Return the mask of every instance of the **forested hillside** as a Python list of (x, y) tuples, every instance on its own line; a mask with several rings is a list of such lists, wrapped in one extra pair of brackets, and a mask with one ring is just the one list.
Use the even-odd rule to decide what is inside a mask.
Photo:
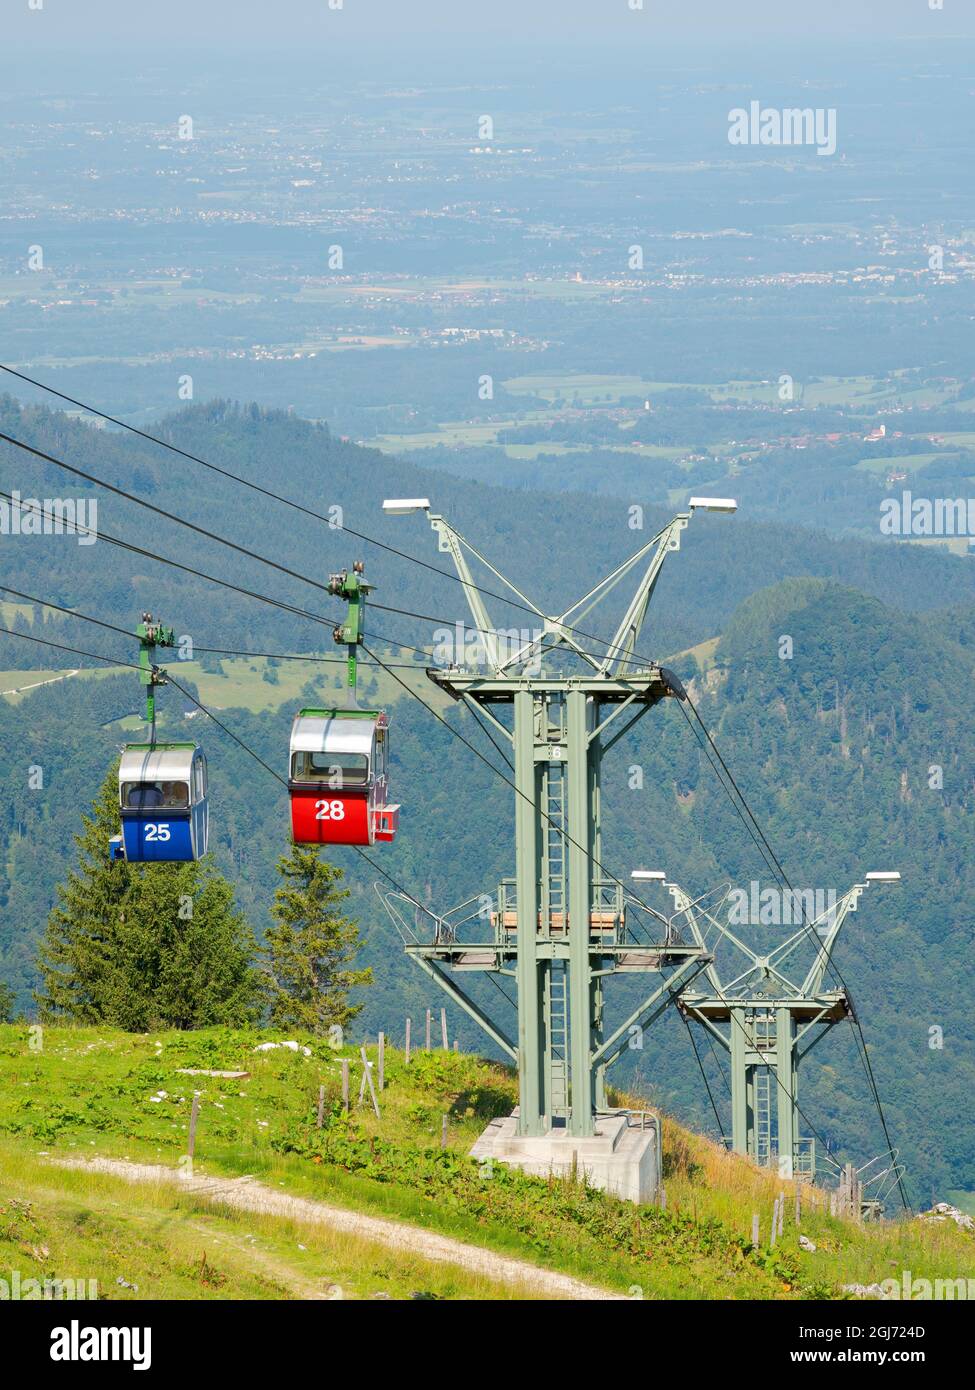
[[(836, 958), (861, 1016), (894, 1136), (925, 1199), (931, 1187), (975, 1188), (971, 1143), (951, 1119), (966, 1108), (975, 1083), (969, 1004), (972, 931), (973, 728), (971, 570), (966, 563), (911, 547), (834, 543), (799, 531), (750, 525), (742, 517), (693, 520), (680, 555), (669, 560), (642, 647), (665, 658), (721, 634), (717, 652), (673, 660), (794, 884), (841, 892), (870, 869), (899, 868), (902, 888), (868, 894), (845, 928)], [(548, 604), (571, 601), (603, 569), (641, 542), (616, 503), (588, 498), (508, 494), (398, 465), (287, 415), (201, 406), (170, 426), (180, 445), (322, 510), (342, 504), (345, 524), (443, 565), (424, 524), (383, 520), (383, 495), (429, 495), (505, 570)], [(75, 677), (0, 703), (0, 974), (29, 1006), (35, 943), (73, 854), (72, 837), (125, 733), (119, 721), (140, 705), (135, 674)], [(463, 616), (458, 585), (263, 499), (155, 448), (50, 415), (19, 414), (8, 401), (0, 428), (323, 582), (329, 571), (364, 554), (379, 602), (450, 622)], [(659, 867), (697, 892), (718, 883), (770, 879), (675, 701), (667, 701), (614, 750), (604, 769), (606, 866), (623, 879), (634, 866)], [(494, 886), (512, 867), (511, 790), (406, 692), (385, 684), (393, 721), (393, 773), (404, 816), (398, 842), (369, 852), (403, 887), (438, 908)], [(209, 648), (332, 653), (330, 630), (105, 545), (78, 547), (72, 538), (3, 538), (3, 583), (129, 627), (148, 606)], [(163, 732), (191, 727), (211, 758), (214, 853), (258, 932), (263, 930), (288, 827), (284, 790), (246, 751), (203, 718), (184, 724), (185, 701), (172, 691), (163, 695)], [(333, 608), (326, 595), (115, 498), (99, 507), (99, 527), (200, 569), (324, 613)], [(805, 1064), (800, 1102), (821, 1135), (861, 1160), (882, 1148), (852, 1034), (840, 1026)], [(375, 976), (360, 1020), (363, 1030), (398, 1027), (406, 1012), (441, 1002), (408, 963), (372, 889), (380, 874), (353, 851), (339, 852)], [(627, 1059), (643, 1091), (712, 1132), (716, 1127), (683, 1024), (670, 1017)], [(209, 698), (240, 741), (283, 772), (290, 718), (301, 696), (273, 704), (274, 682), (258, 679), (272, 706)], [(78, 494), (74, 481), (7, 448), (2, 455), (2, 488), (45, 496)], [(133, 652), (121, 636), (67, 618), (35, 632), (130, 661)], [(87, 662), (5, 637), (0, 671), (86, 666)], [(398, 640), (428, 644), (434, 623), (372, 610), (370, 627)], [(498, 757), (459, 709), (445, 716), (499, 766)], [(451, 1027), (470, 1048), (483, 1042), (458, 1016)], [(712, 1058), (705, 1062), (719, 1109), (726, 1097)], [(931, 1028), (943, 1029), (944, 1047), (930, 1047)], [(31, 786), (29, 769), (43, 769), (43, 787)], [(498, 621), (530, 621), (509, 610)]]
[[(305, 651), (314, 645), (330, 648), (336, 606), (322, 589), (331, 571), (363, 558), (379, 604), (418, 613), (449, 625), (468, 616), (460, 585), (423, 567), (300, 513), (151, 443), (34, 408), (22, 409), (10, 397), (0, 399), (0, 431), (243, 547), (242, 554), (0, 441), (0, 490), (25, 496), (98, 499), (98, 543), (78, 546), (76, 538), (4, 536), (5, 573), (17, 572), (18, 587), (130, 626), (145, 607), (163, 613), (202, 646)], [(288, 414), (218, 403), (186, 409), (163, 425), (164, 436), (185, 451), (287, 497), (326, 518), (444, 570), (450, 568), (422, 518), (384, 518), (382, 498), (426, 496), (545, 611), (560, 611), (651, 536), (673, 512), (647, 506), (639, 529), (630, 508), (647, 502), (639, 491), (628, 500), (504, 490), (426, 470), (334, 438), (328, 430)], [(698, 515), (682, 541), (682, 556), (665, 571), (645, 640), (651, 655), (684, 649), (721, 632), (738, 602), (758, 589), (790, 575), (830, 576), (906, 609), (927, 609), (975, 594), (975, 569), (951, 556), (908, 545), (829, 540), (799, 528), (749, 523), (746, 508), (733, 520)], [(154, 554), (328, 618), (327, 628), (160, 564)], [(431, 624), (375, 609), (370, 624), (377, 641), (430, 642)], [(493, 603), (491, 617), (500, 626), (531, 624), (523, 609)], [(0, 647), (0, 670), (24, 663), (23, 645), (8, 642)], [(151, 554), (124, 553), (103, 538), (110, 534)], [(100, 651), (125, 656), (125, 646), (105, 633)], [(248, 550), (304, 577), (300, 580), (248, 556)], [(591, 622), (598, 636), (612, 630), (597, 610)]]

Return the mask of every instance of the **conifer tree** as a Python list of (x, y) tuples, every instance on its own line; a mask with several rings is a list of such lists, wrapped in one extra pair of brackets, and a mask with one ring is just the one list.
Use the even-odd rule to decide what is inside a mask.
[(271, 912), (275, 924), (266, 932), (265, 945), (272, 983), (271, 1022), (276, 1026), (301, 1028), (320, 1035), (336, 1025), (344, 1027), (361, 1011), (362, 1005), (349, 1003), (348, 990), (372, 982), (372, 969), (349, 969), (361, 945), (357, 924), (340, 913), (339, 906), (349, 892), (339, 886), (343, 871), (320, 858), (319, 849), (292, 845), (290, 854), (279, 859), (277, 867), (284, 880), (276, 892)]
[(75, 841), (78, 847), (78, 869), (69, 871), (67, 883), (58, 887), (58, 902), (49, 915), (46, 934), (37, 952), (43, 987), (35, 995), (44, 1018), (66, 1017), (80, 1023), (106, 1022), (114, 1018), (122, 985), (120, 950), (125, 905), (131, 887), (132, 865), (110, 863), (109, 839), (120, 831), (116, 764), (107, 776)]
[(107, 776), (77, 839), (79, 863), (59, 890), (38, 955), (43, 987), (35, 995), (45, 1019), (69, 1018), (79, 1023), (108, 1024), (134, 1031), (160, 1027), (193, 1028), (217, 1024), (240, 1025), (258, 1018), (267, 981), (255, 965), (257, 946), (253, 933), (234, 901), (232, 888), (209, 861), (169, 864), (132, 864), (110, 861), (109, 839), (120, 831), (116, 765)]

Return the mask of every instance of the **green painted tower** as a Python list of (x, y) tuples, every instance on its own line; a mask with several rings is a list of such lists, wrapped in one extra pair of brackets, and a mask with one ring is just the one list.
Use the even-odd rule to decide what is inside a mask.
[[(732, 511), (734, 502), (701, 498), (691, 503), (617, 568), (557, 617), (545, 614), (422, 498), (385, 503), (387, 513), (426, 512), (442, 552), (451, 556), (475, 625), (451, 651), (449, 664), (429, 669), (427, 675), (445, 693), (468, 706), (511, 750), (514, 827), (514, 876), (501, 883), (488, 912), (468, 919), (461, 929), (447, 917), (437, 919), (432, 939), (409, 940), (407, 951), (518, 1065), (520, 1099), (514, 1131), (519, 1142), (561, 1133), (578, 1142), (599, 1139), (598, 1116), (606, 1111), (605, 1070), (626, 1049), (635, 1031), (647, 1027), (705, 967), (711, 957), (697, 943), (675, 940), (664, 917), (650, 910), (606, 869), (601, 802), (602, 761), (618, 741), (664, 698), (684, 699), (683, 689), (673, 673), (636, 655), (643, 623), (667, 554), (676, 551), (695, 510)], [(465, 976), (474, 972), (511, 979), (517, 990), (517, 1036), (509, 1037), (502, 1023), (465, 989)], [(491, 622), (482, 588), (474, 582), (468, 557), (478, 561), (534, 621), (531, 630), (499, 629)], [(616, 586), (635, 573), (638, 584), (610, 640), (599, 642), (581, 637), (579, 627)], [(610, 1027), (606, 1021), (608, 989), (621, 976), (651, 976), (639, 1002)]]
[[(681, 991), (678, 1007), (686, 1018), (700, 1024), (730, 1059), (731, 1117), (731, 1148), (763, 1166), (772, 1167), (783, 1178), (815, 1179), (817, 1163), (814, 1137), (801, 1135), (798, 1090), (800, 1062), (837, 1023), (853, 1018), (853, 1004), (843, 984), (830, 988), (826, 980), (837, 938), (849, 914), (857, 910), (862, 894), (871, 885), (900, 881), (897, 872), (872, 872), (817, 915), (806, 912), (802, 893), (788, 889), (791, 922), (798, 918), (800, 925), (762, 955), (735, 934), (721, 915), (728, 889), (712, 907), (709, 893), (694, 901), (677, 883), (668, 884), (676, 911), (671, 921), (674, 933), (692, 940), (713, 956), (699, 979)], [(744, 957), (745, 966), (730, 978), (721, 978), (714, 955), (721, 941), (733, 948), (732, 957)], [(801, 981), (786, 975), (786, 964), (803, 951), (812, 958)]]

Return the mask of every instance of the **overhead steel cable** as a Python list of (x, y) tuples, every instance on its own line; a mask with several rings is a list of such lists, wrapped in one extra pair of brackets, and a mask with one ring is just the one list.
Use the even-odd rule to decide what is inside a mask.
[[(66, 394), (1, 362), (0, 370), (137, 436), (148, 442), (158, 445), (185, 459), (278, 502), (336, 529), (332, 519), (300, 503), (179, 447), (171, 442)], [(452, 581), (461, 582), (458, 576), (386, 543), (342, 525), (341, 530), (357, 539), (417, 564)], [(493, 597), (502, 598), (499, 594), (490, 595), (489, 591), (482, 591)]]
[(49, 601), (40, 599), (34, 596), (5, 585), (0, 584), (0, 591), (11, 594), (19, 598), (37, 605), (53, 609), (69, 616), (81, 618), (95, 625), (127, 637), (131, 640), (132, 633), (119, 626)]
[[(325, 615), (315, 614), (298, 606), (276, 599), (233, 583), (110, 534), (100, 529), (96, 530), (79, 524), (77, 528), (85, 534), (90, 534), (119, 548), (159, 562), (237, 593), (324, 625), (334, 625), (335, 619)], [(40, 516), (54, 520), (53, 514), (43, 507), (40, 511)], [(0, 497), (10, 502), (17, 502), (9, 493), (0, 491)]]
[[(222, 545), (248, 559), (258, 562), (331, 596), (331, 591), (328, 585), (278, 562), (249, 547), (236, 542), (133, 493), (11, 435), (0, 430), (0, 440), (95, 486), (100, 487), (168, 521), (183, 527), (197, 535)], [(369, 605), (377, 610), (423, 622), (446, 623), (452, 621), (442, 616), (421, 613), (371, 601)], [(13, 505), (19, 505), (9, 494), (4, 494)], [(91, 528), (77, 526), (75, 527), (91, 533)], [(601, 639), (592, 639), (611, 647)], [(111, 539), (98, 531), (104, 539)], [(526, 607), (525, 611), (537, 612)]]
[[(96, 415), (170, 451), (274, 500), (281, 502), (328, 525), (333, 530), (337, 529), (330, 518), (217, 465), (112, 416), (87, 405), (1, 363), (0, 369)], [(342, 524), (341, 531), (461, 585), (468, 590), (473, 589), (485, 597), (494, 598), (518, 610), (541, 617), (539, 610), (512, 597), (486, 588), (418, 557)], [(625, 648), (565, 623), (564, 630), (606, 648), (608, 654), (622, 652)], [(0, 434), (0, 439), (28, 450), (54, 464), (76, 472), (71, 466), (13, 437)], [(414, 613), (374, 602), (371, 607), (429, 622), (447, 622), (444, 618)], [(141, 505), (152, 506), (144, 500), (95, 478), (94, 481)], [(649, 660), (630, 652), (633, 660)], [(181, 519), (163, 511), (169, 519), (177, 521)], [(246, 552), (256, 559), (262, 558), (251, 552)]]
[[(347, 657), (329, 657), (289, 653), (240, 651), (232, 649), (217, 649), (194, 644), (194, 651), (206, 654), (226, 656), (237, 658), (257, 657), (275, 661), (285, 661), (318, 664), (336, 664), (347, 667)], [(410, 662), (387, 663), (391, 669), (410, 670), (416, 672), (420, 669), (416, 663)], [(359, 662), (359, 666), (379, 666), (371, 661)], [(374, 637), (379, 634), (369, 634)], [(402, 645), (397, 642), (392, 645)]]
[[(250, 598), (315, 623), (334, 628), (336, 617), (317, 613), (236, 584), (110, 534), (100, 529), (96, 530), (79, 524), (77, 528), (121, 549), (158, 562), (162, 564), (227, 589), (242, 596)], [(372, 632), (367, 635), (401, 649), (415, 652), (429, 662), (430, 654), (425, 650), (377, 632)], [(53, 514), (43, 507), (38, 514), (53, 520)], [(9, 493), (0, 490), (0, 497), (8, 501), (14, 501)]]
[[(185, 459), (321, 522), (336, 530), (333, 520), (319, 512), (192, 453), (164, 439), (66, 394), (1, 362), (0, 370), (137, 436), (148, 442), (156, 444)], [(341, 530), (347, 534), (454, 582), (463, 584), (467, 588), (473, 587), (486, 597), (493, 597), (523, 611), (537, 614), (537, 610), (506, 595), (470, 583), (459, 576), (398, 548), (347, 526), (343, 523)], [(427, 619), (431, 621), (444, 621), (441, 619)]]
[[(273, 652), (258, 652), (230, 649), (217, 649), (200, 645), (193, 642), (193, 652), (239, 658), (258, 658), (280, 661), (291, 661), (318, 664), (336, 664), (347, 667), (347, 658)], [(0, 583), (0, 591), (11, 594), (28, 602), (52, 609), (67, 616), (82, 619), (131, 639), (131, 631), (71, 608), (18, 590)], [(386, 663), (393, 669), (418, 670), (416, 663)], [(369, 666), (379, 665), (370, 660), (359, 664)]]
[(198, 535), (223, 545), (235, 552), (326, 593), (330, 593), (328, 585), (279, 563), (246, 546), (237, 543), (130, 492), (0, 430), (0, 441), (7, 443), (139, 506), (164, 519), (184, 527)]

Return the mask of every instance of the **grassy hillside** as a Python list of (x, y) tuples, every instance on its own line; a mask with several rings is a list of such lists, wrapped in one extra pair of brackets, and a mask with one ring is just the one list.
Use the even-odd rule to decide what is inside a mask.
[[(497, 1165), (486, 1171), (466, 1155), (488, 1118), (511, 1110), (516, 1086), (508, 1069), (464, 1053), (415, 1053), (408, 1068), (401, 1052), (388, 1048), (380, 1117), (355, 1103), (362, 1068), (356, 1049), (334, 1052), (317, 1039), (297, 1038), (312, 1054), (281, 1049), (255, 1053), (256, 1043), (284, 1035), (229, 1031), (135, 1036), (104, 1030), (60, 1028), (33, 1032), (9, 1025), (0, 1029), (0, 1264), (33, 1276), (98, 1278), (105, 1297), (267, 1297), (350, 1296), (433, 1294), (442, 1297), (497, 1297), (492, 1281), (312, 1229), (223, 1210), (217, 1182), (206, 1195), (182, 1195), (175, 1186), (136, 1184), (57, 1165), (98, 1156), (176, 1169), (185, 1151), (193, 1090), (200, 1095), (194, 1174), (214, 1179), (248, 1175), (269, 1188), (395, 1219), (601, 1285), (633, 1298), (765, 1298), (842, 1297), (842, 1283), (871, 1283), (908, 1267), (917, 1276), (949, 1278), (967, 1272), (975, 1242), (953, 1228), (910, 1222), (863, 1227), (829, 1217), (808, 1195), (800, 1229), (817, 1247), (815, 1254), (799, 1250), (792, 1184), (781, 1184), (668, 1119), (664, 1119), (666, 1209), (633, 1207), (577, 1183), (529, 1178)], [(774, 1251), (767, 1248), (772, 1200), (786, 1190), (786, 1233)], [(351, 1059), (353, 1109), (347, 1118), (341, 1108), (340, 1058)], [(246, 1071), (244, 1078), (189, 1074), (185, 1069)], [(318, 1087), (326, 1091), (324, 1125), (316, 1128)], [(761, 1240), (751, 1245), (752, 1212), (760, 1215)], [(442, 1116), (447, 1115), (447, 1148), (441, 1147)]]

